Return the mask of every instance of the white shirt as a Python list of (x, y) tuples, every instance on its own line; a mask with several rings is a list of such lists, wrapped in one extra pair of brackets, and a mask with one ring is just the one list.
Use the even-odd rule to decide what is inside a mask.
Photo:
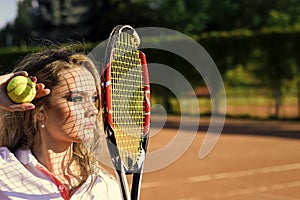
[[(18, 200), (26, 199), (35, 200), (63, 200), (59, 191), (56, 185), (49, 176), (46, 175), (34, 166), (39, 164), (36, 158), (32, 155), (30, 150), (19, 150), (14, 154), (9, 151), (6, 147), (0, 147), (0, 199), (3, 200), (9, 199)], [(112, 178), (100, 172), (92, 189), (89, 189), (91, 178), (90, 176), (85, 183), (72, 195), (70, 199), (73, 200), (114, 200), (122, 199), (118, 184)]]

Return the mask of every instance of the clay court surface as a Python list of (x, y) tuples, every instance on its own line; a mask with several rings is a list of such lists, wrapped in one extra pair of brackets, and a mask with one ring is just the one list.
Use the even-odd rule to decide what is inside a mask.
[(294, 200), (300, 199), (300, 121), (259, 121), (230, 119), (226, 119), (225, 125), (221, 135), (217, 143), (211, 152), (204, 159), (199, 159), (199, 151), (205, 136), (207, 128), (209, 124), (209, 118), (201, 118), (199, 127), (195, 134), (188, 126), (198, 123), (199, 119), (191, 117), (185, 125), (180, 128), (182, 130), (178, 133), (180, 119), (177, 117), (169, 117), (163, 128), (161, 130), (161, 117), (152, 117), (152, 133), (155, 135), (150, 138), (149, 147), (149, 152), (153, 154), (157, 157), (157, 163), (172, 156), (164, 153), (159, 154), (161, 150), (180, 134), (187, 138), (195, 135), (191, 144), (179, 159), (163, 168), (150, 172), (144, 173), (141, 191), (141, 200), (148, 200), (174, 199), (183, 200)]

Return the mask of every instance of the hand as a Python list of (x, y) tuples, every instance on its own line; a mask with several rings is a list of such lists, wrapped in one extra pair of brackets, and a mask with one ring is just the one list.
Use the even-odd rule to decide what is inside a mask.
[[(23, 111), (33, 109), (35, 108), (34, 104), (30, 103), (26, 103), (18, 104), (10, 100), (6, 92), (6, 86), (9, 80), (14, 77), (20, 75), (28, 77), (28, 73), (25, 71), (21, 71), (19, 72), (11, 73), (9, 74), (0, 76), (0, 108), (6, 110), (13, 112), (14, 111)], [(45, 89), (45, 85), (41, 83), (37, 83), (37, 78), (35, 77), (31, 77), (32, 81), (36, 83), (36, 87), (37, 91), (35, 98), (39, 98), (47, 95), (51, 92), (50, 91), (49, 89)]]

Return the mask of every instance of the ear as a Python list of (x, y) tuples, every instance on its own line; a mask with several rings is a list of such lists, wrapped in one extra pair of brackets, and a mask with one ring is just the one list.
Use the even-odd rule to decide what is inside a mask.
[(39, 121), (43, 120), (47, 118), (47, 112), (44, 106), (42, 106), (39, 108), (38, 109), (36, 113), (36, 119)]

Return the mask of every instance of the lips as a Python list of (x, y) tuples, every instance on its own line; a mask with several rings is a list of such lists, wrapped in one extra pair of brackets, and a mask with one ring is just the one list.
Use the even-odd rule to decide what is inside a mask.
[(85, 129), (93, 129), (94, 127), (94, 123), (89, 123), (87, 124), (86, 124), (82, 127)]

